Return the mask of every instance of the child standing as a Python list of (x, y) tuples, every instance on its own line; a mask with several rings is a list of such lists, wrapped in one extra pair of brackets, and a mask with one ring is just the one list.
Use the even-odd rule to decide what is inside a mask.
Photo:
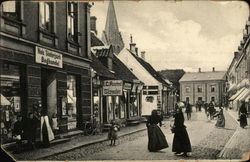
[(116, 142), (117, 136), (118, 127), (115, 123), (113, 119), (111, 122), (111, 124), (108, 135), (108, 139), (112, 141), (111, 142), (110, 146), (115, 145), (115, 140)]

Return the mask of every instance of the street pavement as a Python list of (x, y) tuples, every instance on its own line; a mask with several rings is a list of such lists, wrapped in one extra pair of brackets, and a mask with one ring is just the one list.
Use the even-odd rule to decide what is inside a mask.
[[(166, 120), (161, 128), (165, 135), (169, 145), (169, 147), (158, 152), (151, 153), (147, 149), (147, 145), (148, 139), (146, 130), (137, 133), (131, 136), (126, 137), (126, 139), (120, 137), (116, 146), (109, 146), (109, 142), (104, 143), (94, 146), (91, 148), (81, 148), (58, 155), (45, 158), (47, 160), (113, 160), (165, 160), (196, 159), (212, 159), (214, 160), (220, 158), (218, 156), (221, 151), (234, 134), (236, 129), (238, 128), (237, 122), (233, 119), (231, 115), (225, 112), (226, 124), (226, 128), (218, 128), (214, 127), (216, 120), (208, 120), (204, 112), (192, 112), (192, 120), (185, 120), (185, 124), (189, 135), (192, 147), (192, 153), (189, 153), (190, 157), (186, 158), (174, 155), (172, 151), (172, 145), (173, 135), (170, 130), (170, 124), (173, 121)], [(245, 138), (250, 136), (244, 136)], [(226, 157), (232, 159), (234, 158)]]
[[(50, 148), (42, 148), (13, 155), (16, 160), (84, 160), (177, 160), (184, 159), (183, 157), (175, 156), (172, 152), (172, 145), (173, 135), (170, 130), (170, 124), (173, 124), (172, 119), (163, 121), (164, 124), (161, 128), (165, 135), (169, 145), (169, 147), (158, 152), (152, 153), (147, 150), (147, 144), (148, 140), (145, 122), (138, 125), (123, 128), (118, 133), (119, 138), (116, 146), (109, 146), (110, 142), (107, 139), (107, 132), (100, 135), (88, 136), (79, 136), (73, 137), (70, 141), (49, 147)], [(232, 111), (225, 111), (226, 124), (226, 128), (216, 128), (215, 125), (216, 120), (208, 120), (204, 112), (192, 112), (192, 120), (185, 120), (185, 124), (189, 135), (192, 147), (192, 151), (189, 157), (185, 159), (190, 160), (203, 159), (201, 160), (230, 159), (239, 159), (250, 155), (246, 153), (249, 152), (250, 144), (249, 138), (250, 134), (250, 129), (249, 125), (246, 129), (241, 129), (237, 121), (237, 114)]]

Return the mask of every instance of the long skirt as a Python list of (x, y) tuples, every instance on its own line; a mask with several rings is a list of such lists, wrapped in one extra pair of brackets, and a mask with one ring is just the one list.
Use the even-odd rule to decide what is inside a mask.
[(225, 120), (224, 115), (219, 115), (217, 121), (215, 125), (217, 127), (225, 127)]
[(148, 150), (151, 152), (159, 151), (160, 150), (168, 147), (168, 144), (165, 136), (161, 130), (157, 125), (149, 125), (148, 128)]
[(181, 128), (176, 128), (173, 141), (172, 151), (175, 152), (189, 152), (193, 151), (191, 149), (191, 145), (189, 137), (185, 127)]
[(245, 114), (241, 114), (240, 117), (240, 126), (243, 127), (247, 126), (247, 116)]

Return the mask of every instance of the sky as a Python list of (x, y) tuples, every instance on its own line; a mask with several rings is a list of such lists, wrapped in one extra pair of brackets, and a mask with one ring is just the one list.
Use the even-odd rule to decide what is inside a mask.
[[(129, 48), (130, 38), (131, 34), (135, 43), (140, 51), (146, 51), (146, 61), (150, 63), (156, 70), (173, 69), (183, 69), (187, 72), (196, 72), (200, 67), (202, 71), (211, 71), (213, 66), (217, 71), (226, 71), (231, 62), (235, 52), (238, 48), (243, 37), (243, 30), (249, 15), (249, 8), (247, 3), (243, 1), (225, 1), (221, 2), (215, 1), (196, 1), (192, 0), (186, 1), (153, 1), (146, 0), (142, 1), (114, 1), (115, 10), (119, 28), (125, 44), (125, 48)], [(99, 38), (100, 38), (105, 27), (108, 5), (109, 1), (103, 1), (99, 2), (95, 2), (91, 9), (91, 16), (96, 16), (97, 20), (96, 24)]]

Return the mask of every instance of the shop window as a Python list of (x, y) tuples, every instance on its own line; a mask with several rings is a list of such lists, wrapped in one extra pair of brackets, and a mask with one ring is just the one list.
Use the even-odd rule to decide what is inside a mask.
[(11, 19), (18, 20), (20, 20), (20, 7), (21, 9), (20, 4), (20, 2), (18, 1), (6, 1), (2, 3), (3, 15)]
[(78, 34), (77, 36), (78, 30), (77, 25), (78, 21), (77, 23), (78, 16), (77, 11), (78, 13), (77, 7), (77, 3), (75, 2), (68, 2), (68, 17), (67, 19), (68, 23), (67, 21), (68, 33), (68, 37), (71, 41), (76, 42), (78, 42)]
[(119, 109), (119, 96), (115, 96), (114, 108), (115, 118), (115, 119), (119, 119), (120, 110)]
[(52, 17), (53, 11), (53, 3), (49, 2), (41, 2), (39, 3), (40, 17), (40, 27), (43, 29), (47, 31), (52, 32), (53, 22), (53, 15)]
[(136, 95), (132, 95), (130, 98), (130, 115), (131, 117), (138, 116), (138, 99)]
[(107, 102), (108, 114), (108, 120), (110, 120), (110, 121), (114, 119), (113, 112), (113, 107), (112, 96), (108, 96), (107, 98)]
[(93, 108), (93, 113), (95, 121), (99, 123), (100, 121), (100, 97), (98, 91), (98, 89), (94, 89), (93, 105), (94, 110)]
[(75, 124), (76, 124), (75, 120), (76, 121), (77, 110), (77, 106), (76, 102), (77, 104), (76, 89), (76, 76), (72, 75), (67, 75), (67, 107), (66, 114), (68, 117), (69, 122), (72, 122), (72, 126), (69, 126), (69, 129), (76, 127)]
[(2, 143), (13, 140), (12, 139), (12, 129), (14, 124), (16, 120), (17, 115), (21, 113), (21, 101), (20, 74), (20, 66), (6, 62), (0, 62), (1, 67), (0, 82), (0, 88), (1, 86), (0, 92), (0, 96), (1, 100), (0, 105), (0, 112), (1, 118), (0, 116), (1, 126), (1, 139)]

